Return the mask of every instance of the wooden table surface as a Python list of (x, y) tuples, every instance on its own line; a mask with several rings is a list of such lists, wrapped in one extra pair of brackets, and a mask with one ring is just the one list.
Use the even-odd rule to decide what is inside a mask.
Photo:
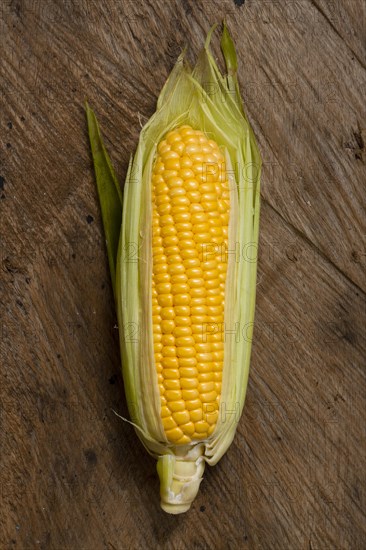
[[(365, 159), (365, 53), (366, 9), (364, 0), (196, 1), (121, 2), (117, 0), (1, 0), (1, 140), (0, 149), (2, 289), (1, 422), (1, 549), (220, 549), (364, 549), (366, 544), (365, 353)], [(181, 49), (189, 43), (189, 60), (194, 60), (211, 24), (225, 16), (237, 46), (240, 63), (240, 84), (249, 117), (263, 157), (262, 200), (256, 324), (247, 400), (234, 443), (217, 466), (207, 469), (199, 495), (188, 513), (174, 518), (160, 511), (155, 463), (144, 450), (131, 427), (113, 413), (127, 415), (121, 375), (117, 327), (83, 106), (86, 97), (96, 112), (120, 181), (124, 181), (130, 152), (135, 150), (141, 126), (154, 113), (157, 96)], [(216, 35), (213, 51), (219, 57), (219, 42)]]

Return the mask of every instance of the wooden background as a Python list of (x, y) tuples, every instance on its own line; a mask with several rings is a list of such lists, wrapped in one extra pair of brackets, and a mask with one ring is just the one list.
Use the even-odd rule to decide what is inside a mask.
[[(1, 0), (1, 128), (0, 177), (2, 289), (1, 422), (1, 549), (226, 549), (363, 550), (366, 544), (365, 353), (365, 230), (363, 209), (365, 198), (365, 57), (366, 13), (364, 0), (193, 1), (43, 0)], [(240, 83), (249, 117), (257, 137), (263, 160), (261, 227), (255, 337), (246, 406), (233, 446), (216, 467), (208, 468), (198, 497), (189, 513), (175, 518), (160, 511), (155, 461), (146, 454), (130, 426), (120, 421), (112, 410), (126, 416), (115, 313), (83, 107), (86, 97), (96, 112), (120, 180), (124, 181), (130, 152), (135, 149), (141, 125), (154, 113), (157, 96), (183, 45), (190, 44), (189, 59), (194, 60), (211, 24), (225, 16), (237, 45), (240, 62)], [(215, 56), (220, 54), (217, 37), (214, 43)]]

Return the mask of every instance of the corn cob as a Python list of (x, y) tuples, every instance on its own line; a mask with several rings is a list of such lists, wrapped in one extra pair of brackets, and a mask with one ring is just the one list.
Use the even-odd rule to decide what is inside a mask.
[[(256, 262), (240, 255), (244, 246), (258, 243), (260, 158), (252, 131), (245, 116), (238, 88), (236, 52), (225, 24), (221, 44), (228, 72), (226, 77), (222, 76), (209, 50), (212, 28), (193, 72), (185, 66), (183, 53), (179, 58), (159, 97), (157, 111), (142, 130), (137, 151), (129, 166), (122, 204), (116, 179), (107, 154), (102, 144), (96, 120), (91, 110), (87, 107), (90, 134), (120, 329), (123, 376), (131, 420), (142, 443), (156, 459), (161, 485), (161, 506), (165, 511), (177, 514), (188, 510), (198, 491), (206, 462), (213, 466), (231, 445), (244, 403), (248, 375), (255, 302)], [(123, 217), (118, 247), (115, 240)]]
[[(169, 133), (157, 148), (158, 155), (152, 171), (152, 248), (153, 258), (152, 281), (152, 301), (154, 357), (160, 394), (162, 424), (168, 441), (180, 445), (188, 444), (195, 440), (204, 440), (213, 433), (217, 420), (222, 381), (224, 302), (227, 264), (226, 257), (228, 231), (229, 201), (228, 184), (225, 171), (219, 174), (217, 169), (208, 174), (202, 172), (203, 164), (224, 167), (224, 158), (217, 144), (205, 136), (203, 132), (194, 130), (187, 124)], [(205, 328), (209, 325), (217, 328), (214, 334), (207, 334)], [(216, 254), (206, 252), (208, 247), (216, 249)]]

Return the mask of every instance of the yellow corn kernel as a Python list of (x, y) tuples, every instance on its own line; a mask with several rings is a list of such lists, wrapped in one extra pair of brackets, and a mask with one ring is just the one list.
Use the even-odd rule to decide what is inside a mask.
[(207, 433), (209, 426), (207, 422), (203, 421), (199, 421), (195, 423), (195, 426), (196, 432), (201, 433)]
[(186, 405), (184, 401), (183, 400), (179, 400), (173, 401), (175, 400), (169, 400), (168, 407), (172, 413), (176, 412), (180, 412), (185, 410), (186, 409)]
[(175, 427), (175, 428), (168, 430), (165, 432), (168, 439), (170, 441), (173, 443), (177, 442), (179, 439), (183, 437), (183, 433), (181, 429), (177, 427)]
[(171, 416), (171, 411), (167, 408), (169, 407), (163, 406), (162, 405), (161, 412), (161, 417), (163, 418), (167, 418), (165, 417)]
[(189, 422), (190, 420), (190, 415), (188, 411), (187, 410), (181, 411), (172, 414), (174, 421), (175, 419), (176, 424), (180, 426), (185, 424)]
[(197, 422), (203, 419), (203, 412), (202, 408), (200, 408), (192, 411), (190, 411), (190, 418), (192, 422)]
[(176, 427), (176, 424), (172, 417), (169, 416), (162, 419), (164, 430), (170, 430)]
[(185, 406), (188, 411), (190, 411), (203, 408), (202, 407), (202, 404), (199, 398), (194, 399), (190, 400), (189, 400), (185, 402)]

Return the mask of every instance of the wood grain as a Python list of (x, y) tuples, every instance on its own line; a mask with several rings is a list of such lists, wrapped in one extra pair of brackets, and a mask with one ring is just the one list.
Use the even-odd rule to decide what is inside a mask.
[[(365, 276), (364, 207), (365, 159), (365, 42), (364, 3), (360, 0), (345, 3), (302, 0), (291, 2), (228, 1), (118, 2), (114, 0), (3, 0), (0, 9), (1, 70), (0, 163), (2, 300), (1, 403), (1, 548), (83, 549), (206, 548), (362, 550), (366, 536), (365, 507)], [(158, 94), (184, 44), (190, 44), (189, 59), (193, 61), (211, 24), (225, 16), (237, 45), (240, 62), (240, 83), (249, 117), (258, 139), (264, 163), (257, 308), (251, 374), (245, 409), (233, 446), (217, 466), (208, 470), (191, 512), (175, 518), (160, 512), (155, 464), (142, 448), (130, 426), (120, 421), (113, 411), (127, 415), (121, 375), (116, 319), (87, 135), (83, 104), (87, 98), (98, 116), (118, 176), (122, 182), (142, 125), (154, 111)], [(219, 57), (218, 40), (213, 51)]]

